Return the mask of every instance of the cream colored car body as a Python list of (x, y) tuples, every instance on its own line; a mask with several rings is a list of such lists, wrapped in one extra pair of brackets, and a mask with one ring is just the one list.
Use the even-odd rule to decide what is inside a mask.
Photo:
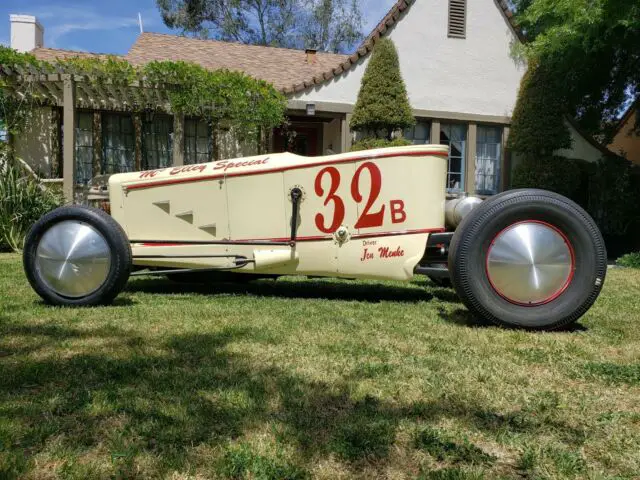
[[(124, 229), (131, 243), (134, 265), (167, 268), (234, 268), (238, 257), (251, 261), (235, 271), (251, 274), (288, 274), (409, 280), (423, 255), (429, 234), (444, 231), (445, 184), (448, 146), (422, 145), (375, 150), (312, 158), (287, 153), (267, 155), (150, 171), (113, 175), (109, 180), (111, 213)], [(291, 192), (295, 187), (302, 191), (295, 242), (291, 242), (292, 199)]]

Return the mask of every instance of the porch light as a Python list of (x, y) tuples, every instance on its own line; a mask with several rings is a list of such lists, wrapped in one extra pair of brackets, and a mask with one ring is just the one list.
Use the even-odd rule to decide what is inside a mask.
[(316, 105), (314, 104), (307, 104), (306, 107), (306, 112), (308, 116), (314, 116), (316, 112)]

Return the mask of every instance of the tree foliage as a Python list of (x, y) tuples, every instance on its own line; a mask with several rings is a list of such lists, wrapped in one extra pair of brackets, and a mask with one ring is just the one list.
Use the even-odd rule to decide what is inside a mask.
[(527, 41), (520, 49), (528, 61), (542, 65), (559, 80), (548, 87), (555, 90), (554, 95), (562, 97), (565, 113), (578, 119), (583, 128), (592, 134), (603, 133), (610, 136), (615, 119), (628, 105), (629, 98), (640, 94), (640, 3), (636, 0), (520, 0), (515, 2), (517, 10), (516, 20)]
[(347, 50), (361, 38), (362, 18), (360, 7), (360, 0), (156, 0), (165, 24), (171, 28), (178, 29), (187, 34), (243, 43), (292, 48), (312, 48), (324, 51), (338, 52)]
[(353, 144), (350, 150), (353, 151), (358, 151), (374, 149), (381, 148), (396, 147), (412, 145), (412, 142), (404, 138), (395, 138), (391, 140), (387, 139), (379, 138), (365, 138)]
[[(31, 100), (28, 94), (20, 98), (15, 98), (9, 91), (9, 82), (0, 75), (0, 131), (4, 131), (9, 139), (21, 130), (31, 117), (32, 110), (30, 107)], [(32, 66), (38, 68), (41, 63), (32, 55), (19, 53), (12, 49), (0, 45), (0, 65), (10, 65), (25, 68)]]
[(18, 160), (10, 160), (7, 154), (0, 151), (0, 251), (10, 250), (18, 251), (23, 248), (25, 236), (33, 224), (43, 215), (62, 204), (62, 197), (54, 191), (44, 187), (27, 166)]
[(555, 192), (577, 201), (579, 192), (584, 185), (584, 179), (580, 173), (584, 161), (576, 160), (560, 156), (550, 156), (525, 157), (518, 162), (513, 171), (511, 183), (512, 188), (538, 188)]
[(538, 158), (548, 156), (560, 149), (568, 149), (572, 146), (570, 133), (566, 123), (565, 117), (567, 109), (565, 100), (562, 94), (560, 83), (554, 72), (536, 62), (532, 62), (522, 79), (517, 102), (512, 115), (511, 133), (509, 137), (509, 148), (513, 151), (528, 157)]
[(305, 0), (305, 9), (308, 13), (304, 15), (305, 21), (301, 33), (304, 47), (333, 52), (343, 52), (362, 38), (362, 18), (359, 5), (359, 0)]
[(368, 65), (362, 79), (361, 86), (350, 124), (352, 129), (370, 137), (381, 137), (391, 139), (394, 132), (415, 125), (415, 119), (408, 98), (406, 87), (401, 74), (397, 49), (390, 38), (381, 38), (375, 45)]

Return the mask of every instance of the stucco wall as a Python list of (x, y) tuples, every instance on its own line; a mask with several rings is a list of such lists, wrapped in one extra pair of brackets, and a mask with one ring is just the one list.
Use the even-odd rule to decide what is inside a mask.
[(41, 176), (47, 178), (51, 178), (52, 148), (52, 112), (51, 108), (40, 108), (34, 112), (28, 127), (26, 130), (16, 136), (15, 141), (16, 155), (25, 161)]
[(637, 164), (640, 164), (640, 136), (633, 132), (637, 119), (637, 110), (629, 116), (609, 147), (608, 148), (617, 154), (621, 154), (631, 161)]
[(603, 152), (594, 146), (577, 131), (570, 123), (566, 122), (566, 124), (570, 131), (572, 142), (572, 149), (568, 150), (560, 150), (555, 153), (558, 155), (569, 158), (585, 160), (591, 162), (595, 162), (603, 157)]
[[(412, 107), (417, 110), (425, 110), (499, 116), (510, 116), (514, 106), (520, 81), (525, 69), (510, 56), (511, 44), (518, 40), (494, 0), (468, 0), (467, 29), (466, 39), (447, 38), (448, 2), (443, 0), (417, 0), (389, 33), (398, 48), (402, 73), (406, 83)], [(369, 55), (346, 73), (322, 85), (296, 95), (294, 99), (311, 102), (355, 103), (362, 76), (369, 60)]]
[(324, 155), (329, 154), (329, 149), (334, 153), (341, 153), (342, 142), (341, 133), (341, 119), (335, 119), (330, 122), (323, 125), (323, 148), (321, 154)]

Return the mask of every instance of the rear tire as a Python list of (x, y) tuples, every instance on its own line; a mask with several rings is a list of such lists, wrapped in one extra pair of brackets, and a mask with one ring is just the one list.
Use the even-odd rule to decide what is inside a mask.
[(541, 330), (557, 329), (577, 321), (595, 303), (604, 283), (607, 266), (607, 256), (603, 239), (593, 219), (579, 206), (563, 196), (548, 191), (527, 189), (509, 191), (491, 198), (475, 209), (465, 218), (456, 231), (450, 246), (449, 261), (453, 286), (469, 310), (477, 316), (502, 326)]
[(129, 277), (132, 263), (131, 248), (126, 234), (122, 228), (112, 217), (101, 210), (82, 206), (64, 206), (50, 212), (33, 225), (26, 238), (23, 259), (24, 270), (31, 285), (47, 304), (63, 306), (90, 306), (110, 303), (123, 289)]

